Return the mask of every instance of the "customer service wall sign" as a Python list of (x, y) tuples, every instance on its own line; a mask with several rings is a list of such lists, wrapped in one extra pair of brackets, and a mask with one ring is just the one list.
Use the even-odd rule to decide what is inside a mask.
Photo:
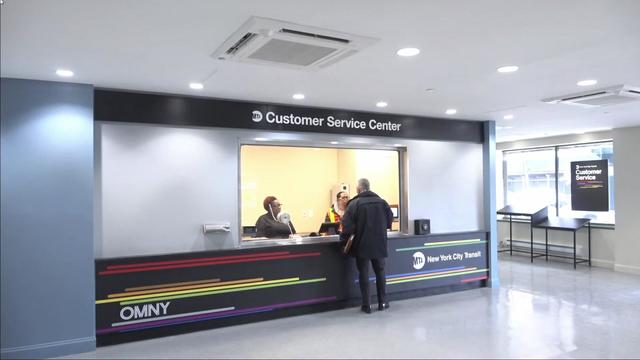
[(609, 211), (608, 186), (608, 160), (603, 160), (581, 161), (571, 162), (571, 192), (572, 210), (591, 211)]
[(273, 104), (224, 99), (219, 99), (120, 91), (97, 89), (94, 93), (94, 120), (107, 121), (206, 127), (216, 127), (280, 132), (281, 131), (351, 135), (378, 136), (387, 138), (395, 137), (426, 140), (457, 141), (480, 143), (484, 141), (484, 122), (456, 119), (448, 119), (419, 116), (367, 112), (341, 109), (294, 106), (287, 104)]

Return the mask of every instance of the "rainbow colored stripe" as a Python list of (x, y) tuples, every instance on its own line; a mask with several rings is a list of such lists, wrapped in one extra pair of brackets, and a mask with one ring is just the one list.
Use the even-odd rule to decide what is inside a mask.
[(317, 298), (250, 308), (237, 310), (233, 308), (214, 309), (197, 312), (181, 314), (169, 318), (167, 317), (148, 319), (149, 321), (139, 322), (133, 321), (129, 322), (113, 323), (111, 328), (97, 329), (96, 334), (101, 335), (116, 332), (126, 332), (137, 331), (166, 326), (204, 321), (229, 317), (253, 314), (292, 307), (322, 303), (336, 300), (335, 296), (329, 297)]
[(429, 249), (442, 247), (463, 246), (467, 245), (484, 244), (486, 243), (486, 240), (476, 239), (468, 239), (464, 240), (447, 241), (426, 243), (422, 246), (416, 247), (402, 248), (396, 249), (396, 252), (419, 250)]
[(189, 268), (205, 266), (263, 261), (278, 260), (306, 257), (320, 256), (320, 252), (298, 253), (291, 253), (286, 250), (281, 252), (276, 252), (252, 254), (223, 256), (182, 260), (176, 260), (116, 265), (107, 266), (107, 269), (98, 273), (100, 275), (111, 275), (138, 272), (154, 271), (183, 268)]
[[(429, 270), (418, 272), (398, 274), (388, 275), (385, 277), (387, 285), (391, 285), (410, 282), (419, 281), (431, 280), (439, 278), (455, 276), (459, 276), (477, 273), (488, 272), (488, 269), (479, 269), (475, 267), (467, 268), (460, 266), (458, 267), (454, 267)], [(461, 279), (462, 283), (473, 281), (483, 280), (487, 278), (486, 274), (483, 278)], [(375, 277), (370, 277), (369, 280), (375, 282)], [(358, 278), (354, 282), (359, 283)]]
[[(108, 294), (106, 298), (97, 300), (95, 305), (117, 303), (121, 306), (177, 299), (188, 299), (198, 297), (271, 288), (325, 282), (325, 277), (306, 279), (295, 277), (265, 280), (262, 276), (253, 278), (239, 279), (223, 281), (219, 278), (214, 278), (190, 281), (167, 283), (125, 288), (122, 292)], [(125, 332), (136, 331), (165, 326), (203, 321), (270, 311), (284, 308), (335, 301), (338, 297), (330, 296), (241, 309), (237, 309), (233, 306), (214, 309), (207, 309), (193, 312), (111, 323), (111, 327), (96, 330), (98, 335), (116, 332)], [(167, 270), (219, 265), (320, 256), (320, 252), (293, 253), (285, 251), (263, 253), (210, 257), (181, 260), (174, 260), (112, 265), (107, 266), (105, 270), (97, 273), (102, 276), (150, 271)]]

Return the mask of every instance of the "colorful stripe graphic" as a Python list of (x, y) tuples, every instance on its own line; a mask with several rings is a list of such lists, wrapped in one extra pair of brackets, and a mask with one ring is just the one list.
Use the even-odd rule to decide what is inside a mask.
[(439, 242), (425, 243), (424, 246), (415, 247), (403, 248), (396, 249), (396, 252), (407, 251), (428, 249), (435, 248), (443, 247), (460, 246), (478, 244), (482, 244), (486, 243), (486, 240), (476, 239), (468, 239), (464, 240), (445, 241)]
[[(418, 272), (388, 275), (384, 277), (388, 280), (395, 278), (408, 276), (419, 275), (432, 274), (430, 273), (438, 272), (456, 270), (464, 269), (464, 266), (457, 266), (459, 267), (454, 267), (439, 269), (429, 270)], [(369, 278), (370, 281), (375, 281), (375, 276)], [(358, 281), (360, 280), (356, 279), (356, 283), (360, 282)]]
[(116, 265), (108, 266), (107, 269), (98, 273), (100, 275), (109, 275), (139, 272), (163, 270), (169, 269), (186, 268), (227, 264), (288, 259), (305, 257), (320, 256), (321, 252), (298, 253), (292, 254), (288, 252), (280, 252), (276, 253), (268, 253), (215, 257), (184, 260), (180, 260), (122, 265)]
[(212, 290), (232, 289), (252, 286), (287, 282), (291, 282), (299, 280), (298, 276), (297, 277), (289, 278), (265, 281), (257, 281), (245, 283), (228, 285), (222, 285), (212, 286), (204, 288), (175, 291), (170, 291), (159, 293), (143, 295), (139, 295), (99, 300), (95, 302), (98, 304), (126, 301), (130, 300), (149, 299), (153, 299), (171, 295), (192, 294), (204, 292), (208, 292)]
[(306, 305), (332, 301), (337, 300), (336, 296), (327, 297), (283, 303), (258, 307), (243, 309), (216, 312), (212, 314), (210, 313), (196, 314), (190, 313), (186, 314), (182, 314), (178, 317), (169, 319), (157, 320), (157, 318), (145, 323), (131, 324), (108, 328), (98, 329), (95, 333), (99, 335), (114, 332), (119, 332), (143, 330), (157, 327), (209, 320), (227, 317), (245, 315), (290, 307)]
[(485, 275), (485, 276), (471, 278), (463, 279), (459, 282), (464, 283), (476, 281), (484, 280), (488, 279), (488, 276)]
[(118, 293), (108, 295), (108, 298), (112, 298), (129, 296), (151, 294), (162, 294), (168, 292), (183, 290), (196, 289), (207, 288), (220, 287), (226, 285), (238, 284), (255, 282), (259, 282), (265, 280), (262, 278), (253, 278), (251, 279), (247, 279), (230, 281), (205, 283), (201, 284), (175, 287), (168, 287), (156, 289), (148, 290), (134, 291), (130, 292)]
[[(316, 279), (300, 280), (288, 282), (275, 283), (271, 283), (264, 285), (260, 285), (248, 287), (230, 289), (220, 290), (215, 290), (202, 293), (178, 295), (166, 296), (161, 297), (137, 300), (124, 301), (119, 304), (124, 305), (137, 304), (141, 303), (165, 300), (169, 300), (205, 296), (227, 293), (248, 291), (260, 289), (296, 285), (326, 281), (326, 278), (318, 278)], [(118, 301), (123, 299), (112, 299)]]
[(176, 318), (193, 315), (207, 314), (226, 311), (234, 310), (236, 307), (227, 307), (224, 308), (209, 310), (188, 313), (182, 314), (163, 316), (150, 318), (113, 323), (112, 327), (141, 323)]
[(193, 281), (189, 281), (173, 283), (162, 284), (143, 286), (137, 287), (125, 288), (125, 292), (142, 290), (155, 289), (176, 286), (190, 285), (208, 283), (218, 282), (222, 279), (209, 279)]
[(448, 272), (432, 274), (418, 277), (405, 278), (395, 279), (386, 284), (394, 284), (410, 282), (418, 281), (431, 280), (433, 279), (447, 277), (463, 275), (482, 272), (487, 272), (489, 269), (481, 269), (471, 268), (467, 271), (463, 271), (453, 272)]
[(201, 258), (188, 259), (182, 260), (173, 260), (139, 263), (115, 265), (111, 265), (107, 266), (107, 270), (145, 267), (169, 265), (203, 262), (212, 261), (218, 261), (236, 259), (243, 259), (259, 257), (287, 255), (291, 253), (285, 251), (281, 252), (260, 253), (254, 254), (234, 255), (213, 257)]
[[(488, 269), (478, 269), (475, 267), (470, 268), (458, 267), (453, 267), (451, 268), (438, 269), (421, 272), (390, 275), (386, 276), (387, 281), (387, 285), (416, 281), (429, 280), (438, 278), (462, 275), (488, 271)], [(370, 280), (375, 282), (375, 277), (371, 277)], [(359, 283), (358, 278), (354, 282)]]
[(434, 272), (429, 274), (422, 275), (418, 275), (406, 276), (392, 278), (389, 282), (393, 283), (401, 280), (412, 279), (417, 279), (422, 278), (433, 277), (437, 275), (448, 274), (453, 274), (478, 269), (475, 267), (471, 267), (473, 268), (466, 268), (453, 270), (443, 271)]

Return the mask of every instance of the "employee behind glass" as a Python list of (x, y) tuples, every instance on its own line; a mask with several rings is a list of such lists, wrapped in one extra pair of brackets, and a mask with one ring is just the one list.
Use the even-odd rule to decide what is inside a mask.
[(386, 299), (385, 259), (387, 255), (387, 229), (391, 228), (393, 217), (390, 207), (387, 202), (370, 190), (370, 184), (368, 180), (363, 178), (358, 180), (357, 190), (358, 194), (349, 202), (345, 213), (342, 218), (343, 230), (341, 236), (344, 240), (355, 234), (349, 254), (356, 258), (356, 263), (359, 273), (359, 282), (362, 298), (362, 305), (361, 310), (367, 313), (371, 313), (369, 289), (369, 261), (375, 271), (378, 300), (378, 309), (383, 310), (390, 307)]
[(267, 196), (263, 202), (263, 206), (267, 213), (262, 215), (257, 219), (256, 226), (256, 237), (281, 238), (286, 238), (291, 234), (295, 234), (296, 232), (292, 222), (280, 216), (281, 210), (282, 205), (276, 197), (272, 196)]
[[(336, 222), (341, 222), (341, 219), (346, 209), (349, 198), (349, 194), (345, 191), (339, 191), (336, 196), (336, 201), (329, 209), (325, 217), (325, 222), (335, 223)], [(339, 231), (342, 231), (342, 224), (340, 224)]]

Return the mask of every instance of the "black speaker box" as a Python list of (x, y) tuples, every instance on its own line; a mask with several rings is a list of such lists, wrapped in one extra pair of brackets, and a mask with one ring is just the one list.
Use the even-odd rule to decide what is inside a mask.
[(415, 235), (422, 235), (429, 234), (430, 232), (430, 219), (418, 219), (414, 220), (414, 231)]

